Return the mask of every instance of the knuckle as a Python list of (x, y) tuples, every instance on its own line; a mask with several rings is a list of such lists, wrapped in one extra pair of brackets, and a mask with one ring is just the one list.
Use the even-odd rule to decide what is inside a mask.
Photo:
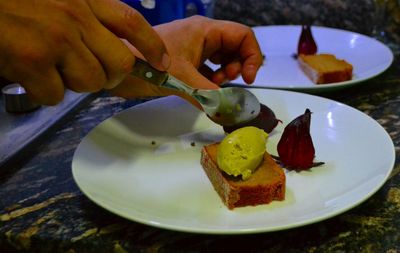
[(64, 26), (58, 23), (55, 23), (48, 26), (47, 29), (46, 34), (47, 32), (47, 36), (51, 41), (51, 42), (58, 46), (58, 47), (65, 44), (70, 44), (70, 42), (71, 42), (69, 29), (66, 28), (66, 26)]
[(203, 16), (198, 15), (194, 15), (190, 17), (191, 20), (197, 23), (205, 22), (209, 20), (208, 18)]
[(178, 22), (180, 23), (180, 27), (183, 31), (187, 31), (195, 37), (200, 36), (198, 35), (203, 34), (208, 30), (207, 25), (207, 18), (202, 16), (194, 15), (195, 16), (191, 16), (188, 18), (175, 21), (173, 22)]
[(114, 64), (111, 65), (112, 68), (108, 69), (108, 79), (105, 85), (104, 84), (104, 88), (109, 89), (111, 89), (115, 87), (121, 83), (132, 70), (135, 60), (134, 56), (133, 55), (128, 53), (124, 55), (118, 63)]
[(53, 6), (60, 17), (62, 17), (74, 20), (84, 24), (85, 22), (85, 15), (82, 15), (82, 14), (81, 10), (85, 8), (82, 7), (82, 1), (70, 0), (68, 1), (53, 1)]
[(127, 54), (121, 62), (120, 72), (123, 74), (127, 74), (131, 72), (135, 62), (135, 57), (131, 54)]
[(38, 64), (43, 65), (48, 61), (49, 55), (47, 51), (47, 49), (33, 46), (29, 46), (31, 47), (24, 47), (14, 53), (16, 57), (21, 63), (30, 66)]
[(189, 18), (189, 22), (186, 22), (186, 24), (187, 28), (193, 30), (197, 31), (200, 30), (204, 30), (211, 21), (212, 20), (208, 18), (203, 16), (198, 15), (194, 15)]
[(246, 35), (250, 36), (250, 37), (255, 39), (256, 38), (255, 35), (254, 30), (249, 27), (245, 25), (241, 24), (237, 24), (237, 29), (244, 35)]
[(133, 62), (132, 60), (132, 63), (129, 59), (129, 63), (124, 63), (121, 68), (113, 70), (110, 70), (113, 72), (108, 75), (108, 79), (105, 85), (104, 86), (105, 89), (110, 89), (114, 88), (120, 84), (132, 70)]

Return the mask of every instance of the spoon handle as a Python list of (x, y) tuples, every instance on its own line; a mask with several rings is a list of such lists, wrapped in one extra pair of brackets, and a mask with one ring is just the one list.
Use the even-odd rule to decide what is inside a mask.
[(160, 86), (171, 89), (185, 92), (192, 96), (194, 89), (189, 86), (166, 72), (157, 70), (148, 63), (136, 57), (136, 61), (131, 73), (134, 76), (149, 82), (155, 85)]
[(154, 68), (148, 63), (145, 61), (138, 58), (136, 58), (135, 64), (132, 70), (131, 74), (134, 76), (149, 82), (155, 85), (161, 86), (165, 83), (168, 78), (169, 74), (168, 73), (164, 71), (160, 71)]

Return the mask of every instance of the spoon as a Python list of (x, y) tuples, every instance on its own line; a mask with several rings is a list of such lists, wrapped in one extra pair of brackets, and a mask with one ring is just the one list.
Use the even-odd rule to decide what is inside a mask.
[(231, 126), (252, 120), (260, 113), (260, 103), (254, 94), (245, 89), (237, 87), (231, 87), (208, 90), (198, 89), (193, 88), (166, 72), (160, 71), (154, 68), (148, 63), (136, 57), (136, 62), (131, 73), (134, 76), (140, 78), (158, 86), (184, 92), (191, 96), (198, 101), (209, 118), (216, 123), (223, 126)]

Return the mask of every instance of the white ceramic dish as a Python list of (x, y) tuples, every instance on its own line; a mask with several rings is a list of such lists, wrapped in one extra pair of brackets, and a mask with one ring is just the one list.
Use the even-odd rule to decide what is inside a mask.
[(253, 90), (262, 103), (267, 104), (284, 123), (279, 125), (271, 134), (268, 141), (267, 148), (270, 153), (276, 154), (276, 145), (286, 124), (309, 108), (313, 112), (312, 117), (311, 132), (316, 150), (316, 161), (325, 161), (325, 165), (301, 172), (286, 172), (287, 180), (286, 200), (264, 205), (227, 210), (210, 183), (200, 164), (200, 151), (202, 146), (223, 139), (224, 133), (220, 126), (216, 125), (196, 109), (179, 98), (173, 96), (155, 100), (133, 107), (106, 120), (91, 131), (81, 142), (74, 155), (72, 165), (73, 176), (81, 191), (97, 204), (110, 211), (125, 218), (152, 226), (181, 231), (201, 233), (224, 234), (254, 233), (286, 229), (317, 222), (341, 213), (361, 203), (378, 190), (383, 184), (393, 168), (395, 156), (393, 143), (386, 131), (374, 120), (357, 110), (338, 102), (310, 95), (287, 91), (263, 90)]
[[(253, 85), (255, 87), (283, 89), (305, 91), (326, 91), (335, 89), (348, 87), (377, 76), (388, 68), (391, 64), (393, 60), (393, 54), (388, 47), (375, 39), (353, 32), (330, 28), (322, 27), (312, 27), (312, 33), (318, 47), (318, 53), (328, 53), (333, 54), (340, 59), (344, 59), (353, 65), (353, 79), (348, 81), (336, 83), (320, 85), (314, 84), (301, 70), (298, 65), (297, 60), (293, 58), (293, 54), (297, 53), (297, 47), (299, 38), (301, 31), (301, 26), (260, 26), (253, 29), (258, 40), (262, 51), (266, 58), (264, 64), (260, 69)], [(235, 84), (245, 84), (244, 80), (239, 78), (231, 82)]]

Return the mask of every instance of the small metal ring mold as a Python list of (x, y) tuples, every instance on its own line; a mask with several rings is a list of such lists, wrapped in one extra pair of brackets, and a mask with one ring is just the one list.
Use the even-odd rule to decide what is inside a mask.
[(13, 83), (6, 86), (2, 88), (3, 97), (4, 97), (5, 108), (7, 112), (14, 113), (20, 113), (29, 112), (34, 110), (41, 106), (31, 101), (28, 95), (25, 90), (21, 85), (17, 83)]

